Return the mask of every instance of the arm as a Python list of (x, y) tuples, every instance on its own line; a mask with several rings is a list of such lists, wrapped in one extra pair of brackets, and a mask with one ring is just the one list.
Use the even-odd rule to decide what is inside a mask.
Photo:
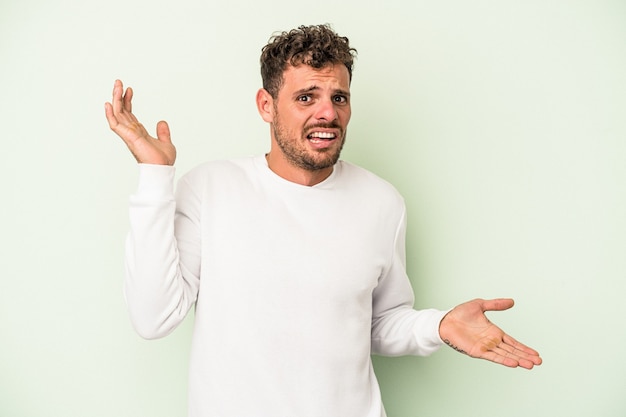
[(537, 351), (517, 341), (488, 320), (484, 313), (488, 311), (499, 311), (506, 310), (512, 307), (514, 303), (512, 299), (502, 299), (488, 300), (476, 299), (460, 305), (451, 310), (443, 319), (440, 324), (440, 334), (445, 343), (454, 349), (471, 357), (484, 359), (510, 367), (522, 367), (531, 370), (535, 365), (539, 365), (543, 362)]
[(513, 307), (513, 300), (507, 299), (487, 300), (475, 300), (459, 305), (448, 312), (430, 309), (413, 311), (413, 293), (405, 269), (405, 236), (406, 222), (404, 215), (397, 230), (394, 255), (391, 266), (381, 279), (379, 286), (374, 293), (374, 306), (372, 326), (372, 347), (373, 353), (391, 356), (406, 355), (427, 355), (438, 349), (443, 342), (458, 351), (472, 357), (485, 359), (511, 367), (519, 366), (529, 369), (543, 362), (537, 352), (512, 338), (488, 320), (484, 313), (488, 311), (500, 311)]
[(388, 267), (380, 278), (379, 283), (373, 294), (372, 346), (372, 353), (388, 356), (413, 355), (426, 356), (438, 350), (443, 343), (438, 334), (439, 323), (447, 312), (433, 309), (414, 310), (414, 295), (411, 285), (406, 273), (405, 249), (406, 213), (402, 204), (402, 211), (396, 231), (393, 254)]
[(128, 88), (124, 95), (122, 83), (118, 80), (114, 86), (112, 103), (105, 103), (105, 113), (110, 127), (126, 144), (139, 163), (139, 180), (137, 191), (130, 199), (130, 230), (126, 242), (126, 275), (124, 291), (132, 324), (142, 337), (155, 338), (167, 335), (182, 321), (195, 301), (199, 284), (199, 256), (195, 256), (199, 251), (199, 216), (197, 212), (199, 205), (194, 193), (186, 184), (179, 188), (179, 202), (174, 199), (174, 164), (176, 153), (170, 139), (169, 128), (164, 121), (157, 125), (157, 139), (151, 137), (132, 113), (132, 89)]
[(124, 291), (131, 321), (136, 331), (144, 338), (153, 339), (168, 335), (180, 324), (196, 301), (200, 282), (200, 228), (199, 199), (184, 177), (179, 183), (176, 200), (173, 191), (174, 168), (170, 166), (139, 164), (139, 183), (136, 193), (131, 196), (129, 213), (130, 229), (126, 241), (126, 274)]

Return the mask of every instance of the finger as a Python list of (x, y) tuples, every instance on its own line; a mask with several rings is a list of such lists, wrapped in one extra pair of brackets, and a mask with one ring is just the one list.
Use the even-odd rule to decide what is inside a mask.
[(497, 349), (493, 351), (497, 355), (503, 358), (502, 361), (503, 364), (508, 364), (512, 366), (519, 366), (528, 369), (532, 369), (535, 365), (540, 363), (536, 363), (530, 357), (526, 357), (526, 355), (522, 353), (523, 357), (510, 352)]
[(120, 80), (115, 80), (113, 89), (112, 98), (112, 109), (115, 114), (123, 112), (123, 103), (122, 99), (123, 85)]
[(117, 119), (114, 114), (113, 107), (110, 103), (105, 103), (105, 115), (110, 128), (113, 130), (118, 124), (119, 123)]
[(125, 124), (123, 125), (139, 124), (137, 118), (132, 113), (132, 99), (134, 95), (134, 91), (129, 86), (124, 93), (123, 84), (120, 80), (115, 80), (113, 89), (112, 110), (114, 116), (115, 116), (117, 123), (115, 124)]
[(519, 361), (508, 356), (503, 354), (499, 354), (494, 351), (488, 351), (483, 354), (480, 358), (499, 364), (509, 367), (514, 368), (520, 365)]
[(487, 300), (482, 300), (481, 307), (482, 305), (483, 312), (488, 311), (501, 311), (509, 309), (514, 306), (514, 300), (509, 298), (501, 298), (497, 299)]
[(124, 106), (124, 110), (130, 112), (128, 113), (132, 113), (132, 101), (133, 95), (134, 93), (132, 88), (128, 87), (124, 95), (123, 100)]
[(508, 345), (511, 346), (515, 349), (520, 352), (524, 352), (525, 354), (539, 356), (539, 353), (534, 349), (533, 349), (526, 345), (518, 341), (512, 337), (507, 334), (505, 334), (503, 338), (503, 342)]
[(492, 350), (496, 355), (511, 359), (518, 362), (520, 366), (529, 369), (536, 365), (540, 365), (542, 361), (537, 352), (520, 343), (516, 345), (503, 343)]
[(170, 130), (168, 125), (166, 121), (161, 121), (157, 123), (157, 130), (156, 128), (157, 136), (158, 140), (168, 143), (171, 143), (171, 137)]
[(481, 358), (509, 367), (521, 367), (527, 369), (532, 369), (536, 365), (541, 365), (541, 360), (537, 356), (536, 358), (530, 357), (520, 356), (500, 348), (493, 348), (495, 349), (485, 352), (481, 357)]

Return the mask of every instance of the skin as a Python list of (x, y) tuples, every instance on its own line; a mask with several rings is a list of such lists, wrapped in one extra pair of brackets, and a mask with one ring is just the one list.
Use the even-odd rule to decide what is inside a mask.
[(137, 119), (132, 112), (132, 105), (133, 91), (129, 86), (124, 93), (123, 83), (119, 80), (115, 80), (111, 103), (105, 103), (105, 115), (110, 127), (125, 143), (138, 163), (162, 165), (174, 165), (176, 157), (176, 150), (171, 141), (170, 129), (166, 121), (159, 121), (156, 128), (157, 138), (152, 137), (145, 128)]
[[(292, 182), (307, 186), (312, 186), (326, 179), (332, 172), (334, 163), (338, 160), (346, 135), (346, 130), (351, 116), (349, 72), (345, 66), (338, 64), (316, 69), (306, 65), (289, 66), (283, 74), (283, 84), (275, 99), (264, 89), (259, 90), (256, 97), (257, 108), (262, 118), (270, 125), (271, 149), (267, 157), (269, 167), (278, 175)], [(318, 134), (329, 135), (333, 138), (310, 138)]]
[[(344, 144), (347, 126), (351, 115), (349, 87), (350, 83), (347, 69), (341, 65), (331, 65), (321, 69), (315, 69), (305, 65), (286, 68), (281, 89), (275, 99), (264, 89), (259, 90), (255, 101), (260, 115), (270, 126), (271, 145), (267, 158), (269, 167), (278, 175), (290, 181), (307, 186), (318, 184), (329, 176)], [(517, 341), (491, 322), (484, 313), (488, 311), (502, 311), (513, 307), (513, 299), (498, 299), (488, 300), (476, 299), (454, 307), (440, 322), (439, 333), (442, 340), (452, 348), (471, 357), (483, 359), (509, 367), (519, 367), (530, 369), (543, 362), (537, 351)], [(176, 158), (176, 150), (171, 140), (170, 131), (166, 122), (160, 121), (156, 127), (156, 138), (152, 137), (132, 113), (133, 90), (129, 87), (124, 91), (122, 82), (118, 80), (114, 83), (112, 101), (105, 104), (105, 115), (110, 127), (124, 142), (139, 163), (173, 165)], [(330, 135), (331, 139), (310, 139), (310, 133)]]
[(511, 299), (495, 299), (491, 300), (475, 299), (455, 307), (441, 321), (439, 330), (440, 336), (447, 345), (458, 351), (471, 357), (488, 360), (509, 367), (520, 367), (531, 370), (535, 365), (540, 365), (542, 360), (537, 351), (517, 341), (491, 322), (484, 313), (488, 311), (502, 311), (512, 308), (515, 302)]

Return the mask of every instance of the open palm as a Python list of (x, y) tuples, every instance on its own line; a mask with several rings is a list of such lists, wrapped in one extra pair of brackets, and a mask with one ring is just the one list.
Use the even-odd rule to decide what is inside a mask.
[(112, 102), (105, 104), (105, 114), (110, 127), (126, 144), (138, 163), (166, 165), (173, 165), (176, 158), (176, 149), (172, 143), (168, 124), (164, 121), (158, 122), (156, 130), (157, 138), (150, 136), (144, 126), (140, 123), (132, 112), (132, 103), (133, 91), (130, 87), (124, 92), (121, 80), (116, 80), (114, 84)]
[(540, 365), (542, 361), (537, 351), (517, 341), (491, 322), (485, 315), (485, 311), (501, 311), (511, 308), (514, 303), (512, 299), (502, 299), (488, 300), (476, 299), (460, 305), (456, 307), (445, 316), (440, 325), (440, 335), (443, 341), (456, 350), (471, 357), (484, 359), (510, 367), (522, 367), (530, 370), (536, 365)]

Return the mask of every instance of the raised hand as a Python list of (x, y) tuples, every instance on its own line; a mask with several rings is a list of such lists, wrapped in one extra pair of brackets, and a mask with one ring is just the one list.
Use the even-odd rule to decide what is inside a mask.
[(145, 128), (137, 119), (132, 112), (132, 106), (133, 90), (129, 87), (125, 92), (121, 80), (116, 80), (114, 84), (112, 102), (105, 104), (105, 114), (110, 127), (126, 144), (138, 163), (165, 165), (173, 165), (176, 158), (176, 150), (171, 141), (169, 126), (165, 121), (159, 121), (156, 128), (157, 138), (150, 136)]
[(530, 370), (536, 365), (540, 365), (542, 360), (536, 351), (514, 339), (488, 320), (484, 313), (488, 311), (500, 311), (510, 309), (514, 304), (513, 299), (500, 299), (488, 300), (476, 299), (460, 305), (456, 307), (447, 314), (441, 322), (439, 330), (442, 340), (452, 348), (471, 357), (484, 359), (510, 367), (522, 367)]

